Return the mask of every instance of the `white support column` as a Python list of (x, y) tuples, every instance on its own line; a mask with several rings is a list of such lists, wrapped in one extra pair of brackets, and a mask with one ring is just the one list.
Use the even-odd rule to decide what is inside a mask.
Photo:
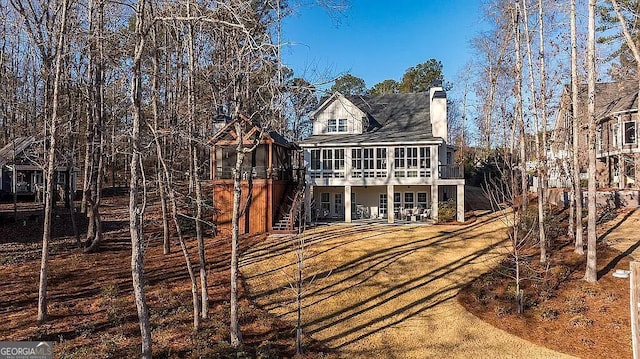
[(395, 219), (394, 216), (394, 185), (387, 185), (387, 211), (388, 223), (393, 224)]
[(352, 189), (350, 185), (345, 185), (344, 190), (344, 205), (345, 221), (346, 223), (350, 223), (352, 222), (351, 203), (351, 193)]
[(345, 153), (344, 157), (345, 163), (344, 169), (345, 173), (345, 179), (349, 179), (351, 178), (352, 168), (352, 156), (351, 149), (352, 148), (348, 147), (344, 149)]
[(464, 203), (465, 199), (464, 192), (464, 184), (460, 184), (456, 186), (456, 193), (457, 201), (456, 199), (457, 207), (457, 221), (460, 222), (464, 222), (465, 218), (464, 217), (465, 206)]
[(434, 183), (431, 187), (431, 218), (435, 221), (437, 222), (438, 218), (438, 214), (439, 194), (438, 185)]
[[(308, 171), (305, 171), (304, 176), (305, 174), (305, 191), (304, 193), (306, 213), (306, 219), (309, 224), (312, 220), (311, 206), (313, 198), (312, 197), (312, 184), (310, 175)], [(304, 149), (303, 154), (303, 168), (310, 169), (310, 152), (308, 149)], [(318, 211), (320, 204), (316, 202), (316, 211)]]
[(441, 146), (430, 146), (430, 154), (431, 172), (431, 176), (434, 182), (439, 178), (440, 178), (439, 169), (439, 160), (438, 155), (440, 147)]

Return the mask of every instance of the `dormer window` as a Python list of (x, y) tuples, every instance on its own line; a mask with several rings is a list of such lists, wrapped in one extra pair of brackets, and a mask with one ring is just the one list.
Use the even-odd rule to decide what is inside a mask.
[(342, 132), (347, 132), (347, 120), (345, 119), (329, 119), (328, 121), (327, 128), (327, 132), (331, 133)]
[(339, 119), (338, 122), (338, 132), (346, 132), (347, 130), (347, 120), (345, 119)]

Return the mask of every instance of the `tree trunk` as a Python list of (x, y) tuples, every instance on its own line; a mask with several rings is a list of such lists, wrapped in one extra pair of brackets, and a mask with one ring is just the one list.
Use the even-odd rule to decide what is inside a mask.
[(579, 91), (578, 84), (577, 47), (576, 14), (576, 0), (571, 0), (571, 66), (572, 106), (572, 138), (573, 184), (574, 195), (572, 198), (575, 203), (575, 252), (578, 254), (584, 254), (583, 234), (582, 213), (582, 189), (580, 175), (581, 171), (580, 167), (579, 156), (580, 151), (579, 142), (580, 120), (578, 116), (579, 111), (578, 92)]
[(200, 327), (200, 308), (197, 284), (195, 273), (191, 262), (189, 253), (183, 237), (181, 227), (178, 218), (178, 213), (175, 195), (171, 187), (170, 174), (163, 156), (162, 147), (156, 130), (152, 128), (156, 149), (157, 157), (159, 161), (167, 188), (168, 199), (171, 206), (173, 221), (179, 241), (184, 257), (191, 283), (191, 287), (193, 308), (193, 319), (194, 331), (198, 331)]
[[(104, 6), (102, 2), (96, 9), (91, 0), (89, 9), (90, 33), (92, 37), (89, 49), (89, 78), (88, 85), (89, 105), (89, 121), (88, 131), (91, 130), (90, 138), (91, 142), (86, 144), (87, 148), (91, 148), (88, 172), (88, 192), (85, 190), (85, 206), (89, 222), (86, 239), (86, 252), (92, 252), (98, 249), (102, 239), (101, 217), (99, 212), (101, 196), (102, 182), (104, 138), (103, 130), (104, 100), (104, 79), (103, 61), (104, 57), (103, 42)], [(97, 26), (94, 26), (93, 15), (94, 10), (97, 10)]]
[(242, 337), (239, 326), (238, 315), (238, 300), (237, 295), (238, 287), (238, 252), (239, 222), (241, 195), (242, 195), (241, 186), (241, 170), (245, 154), (242, 149), (242, 132), (238, 124), (235, 129), (238, 134), (238, 149), (236, 152), (237, 157), (233, 175), (234, 177), (234, 192), (233, 203), (232, 226), (231, 270), (230, 320), (230, 329), (231, 345), (236, 349), (242, 342)]
[(142, 166), (140, 159), (141, 155), (140, 136), (140, 124), (142, 112), (142, 72), (141, 59), (145, 44), (145, 36), (143, 32), (144, 23), (145, 0), (138, 0), (136, 8), (136, 19), (135, 28), (136, 42), (132, 68), (131, 91), (131, 100), (133, 108), (132, 119), (132, 146), (130, 168), (130, 182), (129, 223), (131, 239), (131, 263), (132, 281), (142, 341), (141, 350), (141, 357), (150, 359), (152, 355), (151, 329), (149, 321), (149, 313), (146, 301), (144, 285), (144, 251), (142, 219), (144, 209), (139, 207), (139, 195), (138, 191), (139, 181), (139, 171)]
[(59, 95), (62, 69), (62, 61), (66, 27), (68, 2), (67, 0), (63, 0), (62, 7), (62, 17), (56, 45), (56, 56), (54, 74), (54, 80), (49, 145), (47, 159), (46, 185), (43, 235), (42, 240), (42, 247), (41, 264), (39, 276), (38, 307), (37, 319), (39, 323), (46, 321), (48, 316), (47, 309), (47, 300), (46, 296), (47, 290), (48, 254), (48, 247), (51, 236), (51, 230), (52, 212), (54, 205), (55, 188), (54, 183), (56, 144), (56, 136), (58, 117)]
[(524, 30), (526, 42), (526, 51), (528, 63), (529, 85), (533, 104), (534, 132), (535, 139), (536, 161), (536, 173), (538, 178), (537, 191), (538, 201), (537, 205), (538, 213), (538, 227), (540, 254), (540, 262), (545, 263), (547, 259), (547, 247), (544, 224), (544, 206), (543, 173), (543, 165), (542, 161), (543, 155), (543, 150), (540, 141), (540, 137), (537, 132), (540, 130), (540, 121), (541, 113), (545, 111), (538, 99), (536, 93), (531, 45), (532, 41), (529, 34), (528, 7), (526, 0), (522, 0)]
[(589, 12), (588, 29), (588, 49), (587, 53), (588, 71), (588, 139), (588, 165), (589, 169), (588, 192), (588, 217), (587, 262), (585, 274), (585, 280), (588, 282), (597, 282), (596, 227), (596, 182), (595, 173), (596, 169), (595, 122), (595, 100), (596, 74), (595, 51), (595, 22), (596, 0), (589, 0), (588, 6)]
[(546, 84), (547, 82), (545, 60), (545, 54), (544, 15), (542, 0), (538, 0), (538, 7), (539, 43), (540, 91), (540, 97), (542, 142), (540, 152), (538, 156), (539, 169), (538, 174), (539, 179), (538, 184), (539, 191), (538, 195), (539, 227), (539, 237), (541, 249), (549, 246), (546, 234), (545, 224), (546, 220), (545, 215), (546, 202), (545, 191), (547, 180), (547, 154), (546, 150), (547, 146), (547, 93)]
[[(163, 154), (161, 148), (156, 151), (158, 156), (157, 161), (157, 183), (161, 206), (163, 231), (163, 252), (165, 255), (171, 253), (170, 242), (170, 234), (168, 214), (166, 187), (160, 158)], [(159, 86), (159, 73), (158, 44), (156, 26), (155, 23), (151, 30), (151, 34), (154, 46), (152, 61), (153, 72), (152, 81), (152, 99), (153, 127), (154, 136), (158, 136), (159, 118), (159, 95), (160, 91)], [(165, 87), (165, 93), (168, 91)]]
[(516, 67), (515, 68), (515, 80), (514, 89), (516, 100), (515, 108), (519, 137), (519, 163), (521, 195), (521, 202), (520, 206), (522, 215), (526, 211), (528, 203), (528, 185), (526, 169), (525, 127), (523, 114), (522, 83), (522, 61), (520, 47), (521, 40), (520, 29), (520, 15), (521, 11), (519, 2), (514, 3), (515, 8), (514, 21), (514, 42)]
[[(196, 206), (195, 227), (197, 240), (200, 265), (201, 297), (201, 317), (204, 319), (208, 318), (209, 305), (207, 275), (207, 263), (205, 249), (205, 245), (202, 232), (202, 204), (203, 200), (202, 191), (199, 174), (198, 155), (198, 147), (196, 139), (197, 134), (196, 127), (195, 85), (194, 35), (193, 20), (189, 20), (188, 27), (188, 64), (189, 68), (188, 89), (187, 88), (191, 137), (190, 141), (192, 158), (191, 167), (191, 180), (196, 199)], [(187, 17), (191, 18), (191, 0), (187, 1)]]

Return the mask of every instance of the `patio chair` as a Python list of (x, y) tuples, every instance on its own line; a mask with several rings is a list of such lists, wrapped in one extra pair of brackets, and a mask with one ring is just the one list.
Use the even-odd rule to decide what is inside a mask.
[(431, 209), (429, 208), (425, 208), (420, 215), (423, 221), (429, 218), (430, 218), (431, 214)]

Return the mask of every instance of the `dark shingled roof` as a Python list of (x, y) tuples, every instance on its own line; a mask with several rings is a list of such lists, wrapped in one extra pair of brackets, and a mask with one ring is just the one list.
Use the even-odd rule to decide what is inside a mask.
[(368, 124), (365, 124), (365, 131), (361, 134), (331, 134), (313, 135), (300, 143), (304, 144), (343, 143), (397, 142), (401, 141), (405, 142), (433, 140), (432, 129), (429, 113), (430, 109), (429, 96), (428, 92), (420, 93), (346, 96), (346, 98), (367, 114)]
[(36, 139), (32, 136), (26, 137), (19, 137), (6, 144), (0, 151), (0, 168), (6, 164), (12, 164), (14, 157), (17, 157), (29, 147)]
[[(603, 120), (613, 113), (632, 109), (634, 110), (638, 108), (638, 81), (625, 81), (621, 82), (596, 83), (596, 101), (595, 105), (596, 111), (596, 118), (598, 121)], [(578, 92), (579, 106), (579, 116), (583, 121), (587, 121), (587, 84), (580, 84)], [(565, 85), (565, 94), (571, 97), (571, 89), (569, 85)]]

